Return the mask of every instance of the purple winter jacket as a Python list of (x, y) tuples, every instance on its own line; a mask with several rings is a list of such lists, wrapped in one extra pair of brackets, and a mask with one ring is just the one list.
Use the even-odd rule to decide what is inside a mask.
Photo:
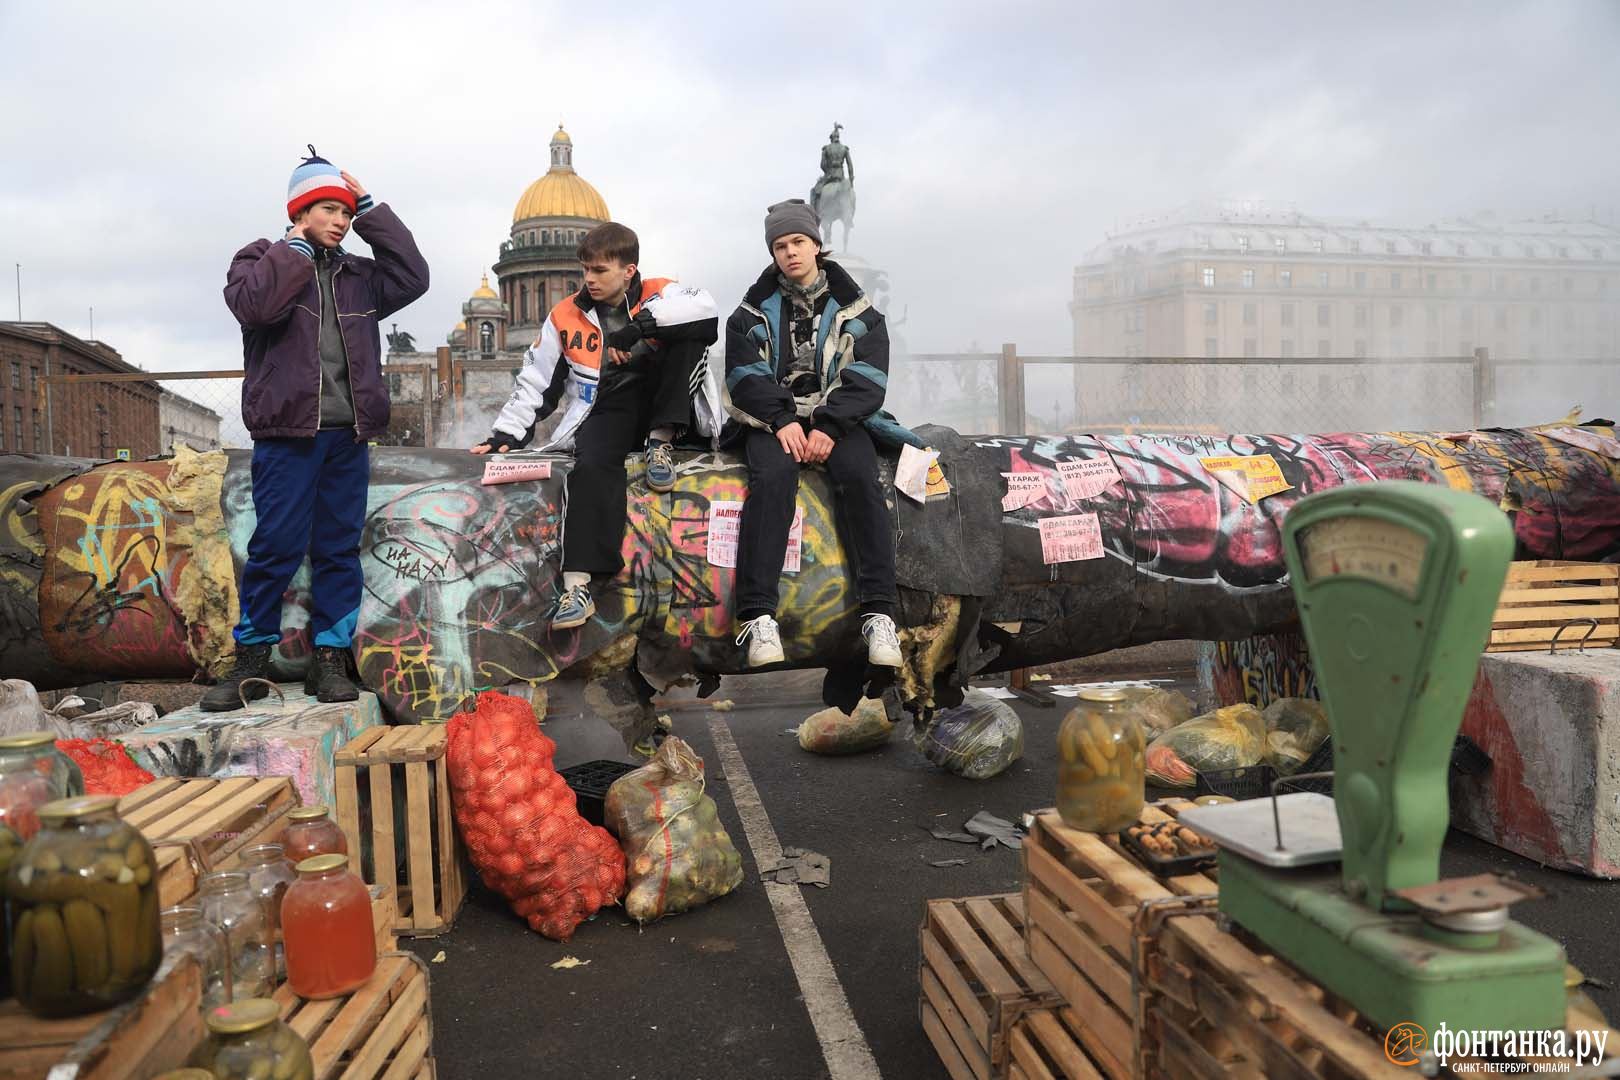
[[(314, 260), (285, 243), (259, 239), (242, 248), (232, 259), (224, 292), (225, 303), (242, 326), (245, 374), (242, 401), (243, 422), (253, 437), (313, 437), (319, 431), (321, 372), (318, 344), (322, 301)], [(421, 297), (429, 287), (429, 269), (409, 231), (385, 203), (354, 218), (353, 230), (372, 247), (375, 259), (340, 252), (332, 282), (343, 340), (347, 353), (358, 440), (375, 439), (387, 432), (391, 403), (382, 373), (379, 321)]]

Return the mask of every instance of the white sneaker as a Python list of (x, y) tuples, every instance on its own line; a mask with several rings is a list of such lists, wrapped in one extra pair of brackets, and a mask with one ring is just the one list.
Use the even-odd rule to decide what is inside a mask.
[(874, 614), (865, 619), (861, 632), (868, 645), (868, 658), (870, 665), (897, 668), (904, 664), (895, 623), (888, 615)]
[(740, 646), (747, 642), (747, 666), (757, 667), (784, 662), (785, 658), (780, 637), (779, 626), (771, 615), (762, 615), (745, 623), (735, 642)]

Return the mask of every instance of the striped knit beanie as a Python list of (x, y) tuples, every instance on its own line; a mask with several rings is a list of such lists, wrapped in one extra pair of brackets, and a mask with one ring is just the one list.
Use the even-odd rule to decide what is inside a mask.
[(307, 144), (311, 154), (294, 171), (289, 182), (288, 191), (287, 212), (290, 220), (294, 219), (301, 210), (323, 200), (336, 200), (354, 211), (356, 207), (355, 197), (342, 179), (339, 169), (317, 154), (312, 144)]

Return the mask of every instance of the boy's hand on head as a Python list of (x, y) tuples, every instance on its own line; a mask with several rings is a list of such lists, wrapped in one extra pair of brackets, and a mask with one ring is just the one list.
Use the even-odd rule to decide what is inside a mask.
[(357, 200), (366, 196), (367, 192), (355, 177), (345, 171), (340, 171), (340, 176), (351, 192)]
[(300, 222), (294, 222), (289, 225), (282, 239), (288, 241), (295, 239), (301, 240), (308, 243), (309, 241), (304, 225)]
[(821, 430), (813, 430), (808, 437), (804, 461), (811, 463), (822, 463), (826, 461), (834, 448), (835, 444), (831, 437)]

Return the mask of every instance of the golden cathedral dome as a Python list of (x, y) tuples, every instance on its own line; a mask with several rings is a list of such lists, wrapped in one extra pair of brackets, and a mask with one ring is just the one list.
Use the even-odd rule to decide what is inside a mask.
[(499, 299), (497, 293), (490, 288), (488, 282), (488, 276), (486, 272), (482, 277), (481, 285), (472, 295), (471, 299)]
[(551, 167), (548, 172), (529, 186), (517, 203), (513, 217), (514, 224), (527, 219), (549, 217), (575, 217), (604, 222), (611, 219), (605, 202), (595, 188), (574, 171), (572, 163), (572, 140), (560, 125), (550, 142)]

